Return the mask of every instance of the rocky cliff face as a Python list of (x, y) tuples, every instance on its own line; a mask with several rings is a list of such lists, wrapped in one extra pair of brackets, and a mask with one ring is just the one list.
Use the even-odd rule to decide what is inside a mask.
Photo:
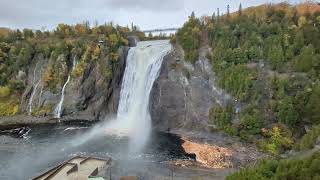
[(207, 131), (210, 129), (209, 118), (209, 111), (215, 104), (224, 104), (232, 100), (231, 98), (215, 85), (215, 77), (212, 71), (212, 67), (207, 58), (206, 55), (209, 49), (208, 47), (204, 47), (199, 50), (199, 58), (194, 65), (191, 64), (185, 61), (182, 48), (177, 45), (175, 45), (172, 52), (165, 57), (159, 77), (154, 84), (153, 89), (150, 95), (150, 111), (153, 122), (153, 127), (162, 131), (176, 130), (181, 129), (199, 131)]
[[(104, 62), (100, 63), (92, 62), (82, 77), (72, 77), (65, 90), (65, 96), (63, 106), (63, 113), (62, 120), (103, 120), (107, 114), (112, 114), (116, 112), (118, 104), (122, 77), (125, 67), (125, 63), (128, 50), (128, 47), (123, 47), (119, 49), (119, 61), (112, 66), (112, 78), (107, 78), (102, 71), (104, 69), (98, 66), (103, 66)], [(41, 81), (41, 77), (43, 77), (43, 71), (50, 61), (49, 59), (45, 59), (41, 54), (36, 57), (36, 63), (31, 66), (27, 75), (27, 87), (22, 97), (21, 104), (23, 114), (29, 114), (30, 104), (30, 100), (32, 96), (32, 110), (37, 111), (48, 108), (49, 113), (42, 114), (45, 116), (53, 117), (53, 110), (60, 100), (61, 96), (61, 87), (59, 91), (53, 92), (49, 90), (45, 90), (43, 82)], [(101, 61), (108, 61), (107, 57), (101, 57)]]

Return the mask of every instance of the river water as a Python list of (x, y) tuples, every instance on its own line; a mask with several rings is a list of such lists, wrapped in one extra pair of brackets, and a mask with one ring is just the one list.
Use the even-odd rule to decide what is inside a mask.
[[(3, 132), (0, 138), (0, 179), (28, 179), (66, 159), (76, 155), (87, 155), (101, 157), (110, 157), (119, 164), (117, 171), (120, 175), (125, 175), (131, 172), (147, 173), (147, 170), (150, 166), (150, 162), (156, 162), (158, 168), (160, 163), (171, 160), (188, 158), (181, 147), (182, 140), (173, 135), (163, 133), (151, 132), (151, 119), (148, 108), (149, 100), (149, 95), (155, 80), (158, 76), (164, 56), (168, 54), (171, 50), (171, 44), (166, 40), (162, 41), (148, 41), (140, 42), (134, 47), (129, 50), (120, 96), (119, 108), (116, 118), (108, 120), (92, 127), (90, 125), (82, 124), (69, 126), (61, 124), (48, 126), (26, 127), (9, 131)], [(62, 89), (61, 95), (61, 99), (56, 109), (55, 117), (59, 118), (61, 114), (65, 88), (70, 79), (70, 74)], [(75, 59), (73, 65), (75, 67)]]
[[(93, 129), (91, 125), (86, 124), (72, 125), (61, 125), (50, 125), (21, 128), (9, 131), (1, 131), (0, 134), (0, 179), (28, 179), (61, 162), (76, 155), (87, 155), (99, 157), (111, 157), (116, 162), (121, 164), (121, 174), (124, 175), (134, 171), (133, 167), (138, 168), (134, 170), (143, 172), (144, 166), (149, 166), (151, 163), (159, 165), (163, 162), (178, 159), (190, 159), (181, 147), (182, 140), (178, 137), (170, 134), (162, 133), (152, 133), (149, 142), (141, 153), (128, 153), (128, 138), (124, 137), (119, 137), (111, 135), (98, 135), (90, 140), (77, 144), (76, 140), (84, 134), (89, 133)], [(125, 166), (130, 164), (130, 168)]]

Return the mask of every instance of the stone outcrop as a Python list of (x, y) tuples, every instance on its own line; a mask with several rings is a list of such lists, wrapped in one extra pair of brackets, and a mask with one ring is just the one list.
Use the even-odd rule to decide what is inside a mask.
[[(63, 112), (62, 121), (83, 120), (93, 121), (104, 120), (107, 115), (116, 113), (120, 96), (121, 82), (125, 67), (126, 58), (129, 47), (123, 47), (119, 49), (119, 58), (118, 62), (112, 65), (112, 71), (113, 75), (112, 78), (107, 78), (102, 71), (104, 69), (99, 67), (108, 61), (107, 57), (101, 57), (101, 61), (106, 61), (101, 63), (93, 62), (89, 64), (89, 67), (82, 77), (72, 77), (65, 90), (65, 96), (63, 104)], [(34, 120), (39, 120), (39, 117), (29, 116), (29, 102), (37, 82), (40, 82), (35, 91), (32, 102), (32, 110), (35, 110), (48, 108), (49, 112), (41, 115), (40, 121), (43, 119), (53, 119), (53, 111), (60, 99), (61, 95), (61, 90), (53, 91), (44, 88), (44, 84), (41, 79), (46, 68), (50, 61), (40, 54), (35, 57), (34, 62), (38, 62), (31, 66), (25, 78), (27, 86), (21, 100), (21, 114), (18, 119), (14, 118), (5, 117), (0, 121), (7, 122), (6, 119), (10, 119), (14, 121), (13, 124), (19, 124), (19, 120), (23, 124), (33, 124)], [(22, 119), (29, 119), (26, 121), (20, 119)]]
[(196, 162), (200, 163), (202, 167), (203, 166), (209, 168), (217, 168), (221, 169), (226, 168), (237, 168), (242, 167), (248, 164), (248, 163), (252, 163), (256, 162), (259, 158), (267, 157), (266, 155), (258, 151), (254, 146), (250, 146), (236, 141), (229, 138), (228, 141), (233, 141), (232, 144), (227, 145), (223, 145), (219, 143), (215, 143), (211, 142), (212, 143), (202, 142), (201, 140), (197, 140), (193, 139), (191, 140), (185, 137), (184, 136), (182, 146), (185, 152), (189, 154), (195, 154)]
[(120, 94), (122, 76), (124, 72), (125, 66), (125, 62), (128, 50), (127, 46), (119, 49), (120, 58), (118, 63), (113, 67), (113, 75), (112, 79), (104, 78), (102, 73), (97, 64), (92, 64), (90, 69), (86, 77), (72, 81), (66, 90), (64, 107), (65, 111), (64, 113), (63, 120), (103, 120), (108, 114), (112, 114), (116, 113), (118, 105)]
[(159, 77), (155, 82), (150, 96), (150, 111), (153, 122), (153, 126), (159, 130), (164, 131), (171, 131), (177, 129), (191, 129), (197, 131), (209, 131), (211, 125), (209, 122), (209, 109), (218, 104), (224, 104), (229, 101), (231, 101), (231, 98), (215, 85), (215, 78), (212, 71), (212, 67), (206, 56), (208, 52), (210, 52), (208, 47), (204, 47), (199, 50), (199, 58), (194, 65), (184, 60), (184, 54), (182, 48), (175, 44), (171, 53), (165, 57)]

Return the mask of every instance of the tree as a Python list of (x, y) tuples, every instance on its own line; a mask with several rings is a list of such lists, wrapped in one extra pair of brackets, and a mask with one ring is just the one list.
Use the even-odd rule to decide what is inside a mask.
[(77, 35), (79, 36), (88, 34), (88, 30), (89, 32), (87, 25), (85, 24), (76, 24), (74, 28)]
[(302, 47), (301, 54), (295, 58), (294, 64), (294, 68), (298, 71), (303, 72), (307, 72), (311, 70), (315, 62), (319, 60), (315, 59), (318, 57), (315, 55), (314, 49), (312, 45)]
[(64, 38), (70, 36), (72, 34), (72, 30), (70, 26), (66, 24), (59, 24), (56, 30), (56, 34), (61, 38)]
[(277, 106), (277, 115), (278, 121), (283, 123), (292, 127), (295, 126), (298, 120), (298, 115), (296, 110), (294, 106), (293, 100), (288, 96), (280, 100)]
[(269, 51), (268, 52), (268, 59), (272, 69), (277, 69), (281, 68), (281, 67), (284, 63), (284, 55), (282, 47), (280, 44), (273, 44), (275, 45), (271, 46)]
[(31, 60), (32, 56), (30, 47), (24, 47), (26, 48), (22, 48), (19, 53), (18, 58), (18, 66), (21, 67), (26, 67), (26, 65), (28, 65)]
[(320, 123), (320, 89), (320, 85), (316, 85), (312, 90), (311, 94), (308, 98), (307, 102), (305, 106), (305, 111), (304, 115), (308, 120), (309, 123), (313, 123), (316, 124)]
[(301, 50), (304, 45), (304, 35), (302, 31), (298, 31), (300, 32), (296, 33), (293, 41), (293, 47), (294, 55), (299, 55), (299, 54)]
[(119, 42), (119, 39), (117, 35), (115, 34), (110, 34), (108, 37), (108, 41), (110, 45), (110, 46), (114, 48), (115, 46), (116, 48)]
[(189, 17), (189, 19), (195, 19), (195, 14), (193, 10), (191, 14)]
[(32, 30), (30, 29), (23, 29), (23, 35), (25, 39), (29, 38), (33, 38), (34, 36), (34, 34)]
[(41, 38), (43, 34), (42, 33), (40, 30), (36, 30), (35, 35), (37, 38)]
[(101, 48), (98, 46), (96, 46), (93, 52), (92, 59), (95, 60), (99, 59), (101, 52)]

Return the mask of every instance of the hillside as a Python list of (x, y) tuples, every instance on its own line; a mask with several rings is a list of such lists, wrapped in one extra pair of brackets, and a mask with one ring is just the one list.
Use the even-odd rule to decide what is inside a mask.
[[(285, 3), (277, 4), (268, 4), (244, 9), (240, 6), (239, 11), (221, 16), (215, 13), (212, 17), (199, 19), (192, 14), (189, 19), (171, 41), (181, 45), (185, 53), (185, 59), (196, 66), (201, 48), (208, 48), (207, 56), (213, 66), (212, 70), (216, 77), (216, 84), (234, 98), (226, 103), (214, 104), (210, 110), (209, 121), (211, 132), (221, 131), (231, 136), (239, 137), (242, 141), (254, 143), (262, 150), (276, 157), (293, 149), (297, 151), (314, 148), (320, 133), (315, 130), (319, 124), (320, 108), (320, 5), (310, 2), (293, 6)], [(209, 37), (207, 45), (202, 40), (205, 36)], [(238, 178), (247, 176), (239, 174)]]
[(50, 117), (54, 116), (57, 105), (62, 97), (61, 94), (65, 95), (66, 100), (64, 104), (65, 108), (61, 109), (65, 115), (78, 115), (72, 117), (94, 120), (104, 117), (106, 113), (116, 111), (116, 94), (119, 90), (122, 72), (124, 71), (124, 62), (129, 45), (128, 38), (129, 35), (142, 35), (137, 31), (133, 32), (126, 27), (114, 26), (112, 23), (93, 27), (89, 27), (88, 22), (71, 26), (64, 24), (59, 24), (57, 28), (53, 31), (36, 31), (28, 29), (18, 30), (12, 30), (4, 29), (5, 33), (0, 35), (0, 70), (1, 74), (0, 81), (0, 117), (14, 116), (19, 114), (26, 115), (30, 115), (29, 120), (33, 117)]

